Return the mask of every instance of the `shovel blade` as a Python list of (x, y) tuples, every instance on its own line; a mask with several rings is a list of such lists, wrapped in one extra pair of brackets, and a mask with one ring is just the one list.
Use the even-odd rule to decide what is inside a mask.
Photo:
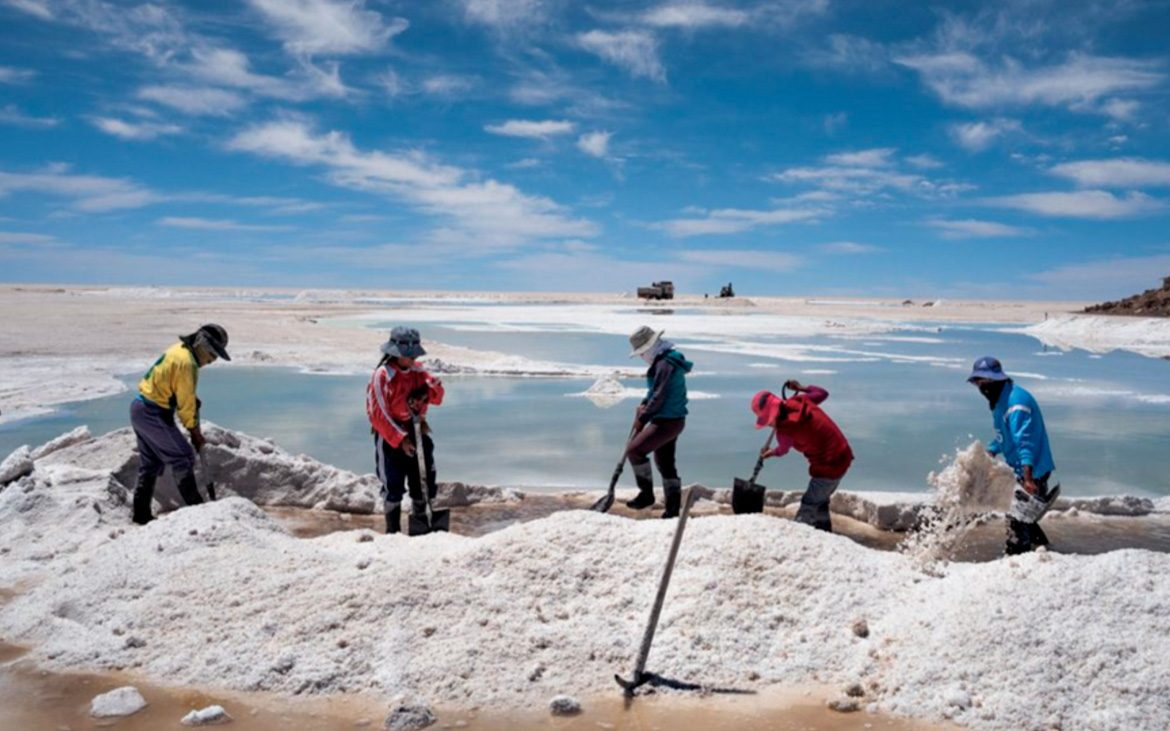
[(429, 533), (438, 531), (449, 532), (450, 518), (450, 510), (437, 510), (432, 512), (432, 517), (429, 525), (425, 515), (415, 515), (412, 511), (408, 518), (408, 536), (424, 535)]
[(764, 485), (739, 478), (734, 478), (732, 493), (732, 506), (734, 514), (763, 513), (766, 489)]
[(610, 491), (594, 502), (590, 509), (593, 511), (604, 513), (608, 511), (613, 505), (615, 498), (614, 492)]

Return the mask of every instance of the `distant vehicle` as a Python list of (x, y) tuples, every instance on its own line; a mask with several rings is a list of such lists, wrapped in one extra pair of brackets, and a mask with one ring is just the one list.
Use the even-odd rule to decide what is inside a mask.
[(721, 298), (730, 298), (735, 297), (735, 293), (731, 281), (725, 286), (721, 287), (721, 290), (719, 296)]
[(662, 281), (658, 282), (653, 282), (651, 286), (647, 287), (639, 287), (636, 292), (639, 299), (669, 300), (674, 298), (674, 284), (670, 281)]

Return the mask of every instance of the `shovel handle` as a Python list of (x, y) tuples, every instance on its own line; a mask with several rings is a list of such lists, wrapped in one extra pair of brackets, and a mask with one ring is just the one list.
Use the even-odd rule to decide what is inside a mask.
[[(758, 476), (762, 469), (764, 462), (764, 458), (761, 454), (758, 458), (752, 473), (749, 483), (754, 485)], [(773, 438), (775, 434), (774, 430), (770, 430), (767, 440), (762, 450), (766, 450), (771, 446)]]

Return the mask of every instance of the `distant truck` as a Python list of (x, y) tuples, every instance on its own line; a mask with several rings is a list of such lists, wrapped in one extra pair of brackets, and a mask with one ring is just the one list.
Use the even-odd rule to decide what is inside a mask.
[(674, 284), (670, 281), (662, 281), (658, 282), (653, 282), (651, 286), (647, 287), (639, 287), (637, 290), (637, 295), (639, 299), (669, 300), (674, 298)]

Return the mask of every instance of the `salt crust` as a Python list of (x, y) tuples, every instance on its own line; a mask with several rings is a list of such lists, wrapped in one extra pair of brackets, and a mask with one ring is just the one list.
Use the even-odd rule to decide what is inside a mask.
[[(0, 495), (0, 587), (26, 581), (29, 588), (0, 611), (0, 635), (31, 647), (31, 656), (52, 668), (126, 669), (168, 683), (294, 694), (366, 692), (387, 698), (410, 692), (452, 706), (537, 707), (569, 689), (577, 696), (614, 691), (611, 675), (631, 662), (673, 529), (671, 521), (631, 521), (585, 511), (564, 512), (474, 539), (442, 534), (415, 539), (350, 532), (296, 540), (249, 501), (235, 498), (167, 514), (144, 528), (129, 524), (125, 488), (110, 470), (69, 463), (70, 451), (95, 465), (104, 437), (54, 452)], [(1091, 557), (1040, 553), (983, 564), (953, 565), (939, 577), (921, 573), (908, 556), (869, 550), (847, 539), (762, 515), (696, 517), (689, 527), (650, 661), (650, 670), (673, 678), (737, 686), (816, 682), (862, 686), (869, 704), (880, 710), (930, 719), (950, 718), (976, 729), (1153, 729), (1170, 727), (1170, 556), (1132, 549)], [(851, 629), (863, 618), (870, 632), (863, 639)]]
[(124, 686), (92, 698), (90, 716), (97, 718), (106, 718), (130, 716), (145, 708), (148, 704), (139, 691), (131, 686)]
[(1170, 319), (1095, 315), (1061, 315), (1015, 331), (1031, 335), (1047, 345), (1066, 350), (1077, 348), (1096, 353), (1102, 353), (1114, 350), (1127, 350), (1151, 357), (1170, 358)]

